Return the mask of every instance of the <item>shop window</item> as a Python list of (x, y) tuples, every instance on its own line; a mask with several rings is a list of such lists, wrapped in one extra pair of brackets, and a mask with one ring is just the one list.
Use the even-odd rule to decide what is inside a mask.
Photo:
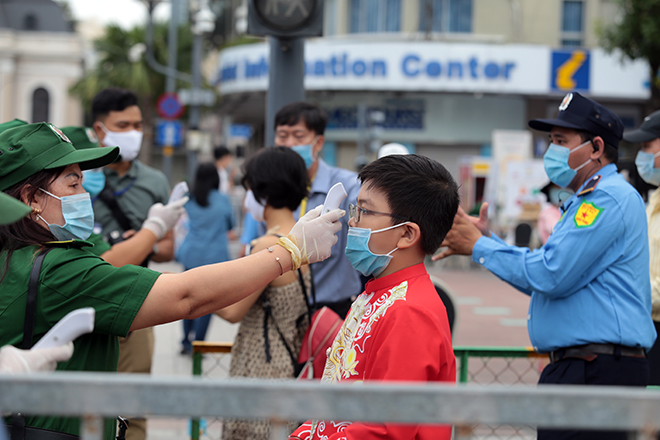
[(350, 33), (379, 32), (399, 32), (401, 24), (401, 4), (402, 0), (351, 0), (350, 5)]
[(49, 121), (49, 94), (47, 90), (43, 88), (38, 88), (33, 92), (32, 103), (32, 123), (45, 122)]
[(472, 32), (472, 0), (420, 0), (419, 11), (420, 9), (419, 30), (424, 32), (428, 31), (437, 32), (453, 32), (468, 33)]
[(38, 20), (35, 14), (30, 13), (25, 16), (23, 20), (23, 28), (22, 30), (30, 31), (34, 31), (38, 30)]
[(584, 2), (580, 0), (564, 0), (562, 6), (562, 14), (561, 45), (567, 47), (578, 47), (583, 45), (584, 31)]

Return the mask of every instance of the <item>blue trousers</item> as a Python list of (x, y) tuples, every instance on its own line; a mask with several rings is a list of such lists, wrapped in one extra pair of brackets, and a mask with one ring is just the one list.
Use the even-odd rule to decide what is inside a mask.
[[(596, 385), (605, 386), (609, 385), (647, 387), (649, 379), (649, 368), (647, 359), (643, 358), (598, 354), (596, 359), (588, 361), (582, 359), (566, 358), (545, 367), (539, 380), (539, 384), (580, 385)], [(624, 431), (593, 431), (553, 430), (538, 428), (538, 440), (626, 440), (628, 434)]]
[[(204, 341), (208, 329), (212, 314), (210, 314), (191, 320), (186, 319), (182, 321), (183, 327), (183, 334), (182, 345), (184, 350), (188, 351), (192, 351), (192, 341)], [(191, 341), (191, 332), (193, 337)]]

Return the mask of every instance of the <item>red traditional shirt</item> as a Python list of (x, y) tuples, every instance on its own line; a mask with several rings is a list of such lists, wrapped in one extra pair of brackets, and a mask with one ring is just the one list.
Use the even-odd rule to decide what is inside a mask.
[[(325, 367), (322, 382), (331, 383), (342, 381), (399, 381), (456, 382), (456, 364), (446, 310), (423, 264), (419, 264), (378, 279), (373, 279), (366, 284), (365, 291), (356, 299), (333, 344)], [(379, 439), (434, 440), (451, 439), (451, 426), (427, 425), (411, 425), (314, 420), (306, 422), (291, 435), (306, 440), (360, 440)]]

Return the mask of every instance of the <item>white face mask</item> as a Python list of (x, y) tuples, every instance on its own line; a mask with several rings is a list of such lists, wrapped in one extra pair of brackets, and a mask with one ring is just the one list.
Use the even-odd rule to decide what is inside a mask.
[(248, 213), (250, 213), (255, 220), (261, 222), (265, 221), (264, 217), (265, 205), (259, 202), (255, 197), (253, 192), (250, 190), (248, 190), (245, 199), (244, 206)]
[(132, 130), (125, 132), (116, 132), (108, 130), (102, 122), (98, 122), (105, 133), (105, 136), (102, 142), (106, 146), (112, 147), (119, 146), (121, 158), (124, 161), (133, 161), (138, 155), (142, 143), (143, 133), (136, 130)]

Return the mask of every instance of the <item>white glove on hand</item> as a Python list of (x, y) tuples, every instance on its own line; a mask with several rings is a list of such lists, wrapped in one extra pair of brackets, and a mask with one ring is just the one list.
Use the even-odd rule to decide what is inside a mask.
[(163, 238), (165, 234), (171, 230), (176, 224), (180, 216), (185, 212), (184, 204), (190, 199), (186, 196), (170, 204), (164, 205), (161, 203), (157, 203), (151, 206), (148, 213), (148, 217), (142, 225), (142, 228), (148, 229), (154, 233), (159, 241)]
[(73, 354), (74, 348), (73, 343), (71, 342), (63, 346), (32, 350), (24, 350), (16, 348), (10, 345), (3, 346), (0, 350), (0, 374), (7, 374), (28, 373), (40, 371), (51, 371), (55, 370), (57, 363), (69, 360)]
[(346, 212), (337, 208), (321, 216), (322, 209), (322, 205), (318, 205), (315, 209), (308, 212), (297, 222), (286, 237), (283, 237), (283, 241), (290, 241), (296, 246), (301, 260), (297, 261), (296, 249), (289, 249), (289, 247), (285, 246), (292, 254), (293, 268), (296, 269), (302, 264), (306, 264), (321, 261), (327, 258), (331, 255), (331, 248), (338, 240), (336, 233), (341, 230), (342, 226), (339, 220)]

